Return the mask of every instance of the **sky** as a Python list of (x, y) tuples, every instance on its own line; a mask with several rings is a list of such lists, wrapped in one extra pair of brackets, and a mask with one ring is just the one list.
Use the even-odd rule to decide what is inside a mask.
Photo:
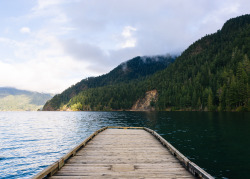
[(207, 34), (215, 33), (228, 19), (250, 13), (250, 0), (225, 0), (221, 1), (215, 0), (115, 0), (0, 0), (0, 88), (5, 86), (40, 92), (59, 93), (74, 84), (87, 77), (98, 76), (107, 73), (121, 63), (137, 56), (143, 56), (164, 55), (169, 53), (173, 55), (180, 54), (190, 45), (194, 42)]

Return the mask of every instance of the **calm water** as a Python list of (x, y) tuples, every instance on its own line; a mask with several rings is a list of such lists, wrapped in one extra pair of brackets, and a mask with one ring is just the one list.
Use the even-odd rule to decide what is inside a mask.
[(218, 113), (196, 112), (98, 112), (0, 112), (0, 178), (30, 178), (58, 159), (96, 130), (105, 126), (143, 126), (148, 127), (156, 131), (172, 144), (186, 156), (216, 178), (249, 178), (250, 168), (250, 113)]

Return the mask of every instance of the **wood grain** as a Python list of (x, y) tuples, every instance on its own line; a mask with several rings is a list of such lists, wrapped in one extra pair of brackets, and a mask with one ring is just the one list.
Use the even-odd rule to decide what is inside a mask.
[(183, 178), (187, 179), (194, 178), (180, 163), (156, 138), (146, 131), (139, 129), (106, 129), (93, 138), (86, 146), (78, 151), (74, 157), (70, 158), (62, 168), (51, 177), (53, 179), (84, 178)]

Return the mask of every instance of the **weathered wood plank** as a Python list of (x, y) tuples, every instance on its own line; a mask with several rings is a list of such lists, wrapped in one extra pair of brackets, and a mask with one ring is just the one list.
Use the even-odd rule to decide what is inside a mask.
[[(134, 167), (139, 169), (140, 168), (184, 168), (177, 162), (175, 163), (159, 164), (134, 164)], [(85, 168), (83, 167), (92, 168), (98, 167), (101, 168), (109, 168), (113, 166), (110, 164), (79, 164), (73, 163), (75, 164), (66, 164), (64, 165), (68, 167), (66, 168), (75, 167), (80, 167)]]
[(76, 177), (90, 177), (97, 178), (101, 177), (128, 178), (194, 178), (179, 162), (164, 146), (149, 133), (140, 129), (129, 129), (125, 130), (117, 129), (107, 129), (98, 135), (93, 139), (73, 157), (69, 159), (64, 167), (56, 173), (52, 178)]

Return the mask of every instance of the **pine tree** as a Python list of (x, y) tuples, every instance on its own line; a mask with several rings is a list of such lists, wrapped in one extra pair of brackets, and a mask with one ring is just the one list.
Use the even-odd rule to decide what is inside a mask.
[(214, 107), (213, 106), (213, 99), (212, 94), (210, 91), (208, 98), (208, 103), (207, 101), (208, 105), (208, 109), (209, 111), (213, 111)]

